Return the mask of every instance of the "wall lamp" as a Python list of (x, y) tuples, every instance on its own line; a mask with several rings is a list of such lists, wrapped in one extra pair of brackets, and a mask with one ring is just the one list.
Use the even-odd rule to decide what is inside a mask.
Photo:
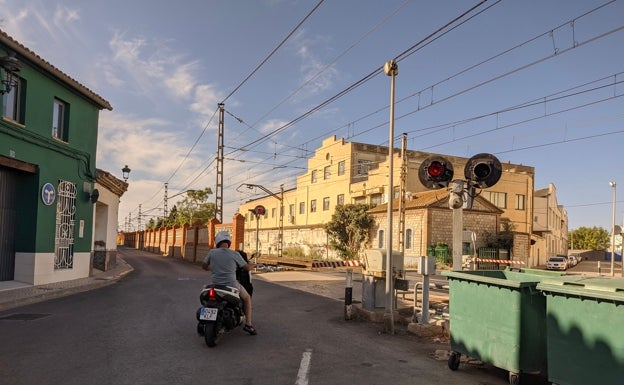
[(5, 76), (1, 81), (2, 85), (0, 89), (0, 94), (10, 93), (13, 88), (18, 86), (18, 81), (15, 72), (19, 72), (21, 68), (21, 64), (15, 56), (15, 53), (12, 52), (7, 55), (3, 57), (0, 57), (0, 67), (4, 68)]

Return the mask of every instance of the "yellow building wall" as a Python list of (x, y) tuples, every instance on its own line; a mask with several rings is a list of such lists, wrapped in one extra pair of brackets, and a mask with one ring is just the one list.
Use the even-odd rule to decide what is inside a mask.
[[(326, 138), (308, 161), (307, 170), (297, 177), (297, 186), (283, 192), (283, 221), (284, 233), (287, 229), (308, 228), (320, 229), (330, 220), (338, 201), (338, 196), (343, 196), (345, 204), (352, 203), (386, 203), (390, 191), (388, 187), (388, 147), (350, 142), (332, 136)], [(500, 218), (508, 218), (512, 223), (515, 231), (532, 234), (532, 212), (534, 181), (534, 167), (502, 163), (503, 171), (500, 181), (494, 186), (482, 191), (489, 191), (506, 193), (505, 207), (499, 207), (504, 211)], [(279, 231), (280, 217), (280, 200), (271, 195), (241, 204), (238, 211), (246, 217), (246, 232), (254, 232), (257, 226), (260, 231)], [(413, 193), (426, 190), (418, 179), (418, 168), (424, 159), (436, 154), (407, 150), (407, 176), (404, 191)], [(393, 190), (398, 192), (401, 181), (401, 149), (395, 147), (393, 178)], [(464, 179), (464, 167), (469, 158), (442, 155), (453, 163), (456, 179)], [(268, 213), (257, 222), (249, 211), (257, 205), (264, 205)], [(524, 195), (524, 210), (516, 209), (516, 195)], [(276, 239), (277, 235), (264, 237), (268, 239)], [(311, 210), (312, 203), (316, 203), (316, 210)], [(344, 174), (338, 173), (344, 167)], [(280, 191), (272, 191), (279, 196)], [(291, 204), (295, 212), (291, 214)], [(268, 252), (268, 248), (261, 251)]]

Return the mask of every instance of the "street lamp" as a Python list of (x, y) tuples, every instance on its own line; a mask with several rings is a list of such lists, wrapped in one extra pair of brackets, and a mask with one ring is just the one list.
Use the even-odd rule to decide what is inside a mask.
[(616, 201), (616, 182), (614, 181), (608, 182), (613, 189), (612, 213), (612, 227), (611, 250), (610, 272), (612, 277), (614, 276), (614, 262), (615, 256), (614, 258), (615, 250), (615, 223)]
[(128, 179), (129, 178), (129, 174), (131, 171), (131, 169), (127, 166), (129, 165), (125, 165), (123, 169), (122, 167), (122, 175), (125, 183)]
[(11, 90), (19, 85), (18, 77), (15, 73), (20, 71), (21, 67), (21, 64), (15, 56), (15, 52), (12, 52), (7, 55), (3, 57), (0, 57), (0, 67), (4, 69), (5, 74), (5, 78), (1, 80), (2, 87), (0, 87), (0, 94), (4, 95), (11, 92)]

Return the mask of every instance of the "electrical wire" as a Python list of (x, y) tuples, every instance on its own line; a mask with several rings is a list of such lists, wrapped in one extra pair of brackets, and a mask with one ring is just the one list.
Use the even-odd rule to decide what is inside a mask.
[(254, 70), (233, 90), (225, 97), (221, 103), (222, 105), (228, 99), (244, 85), (266, 62), (276, 53), (278, 49), (282, 47), (286, 42), (301, 26), (320, 6), (325, 0), (320, 0), (316, 5), (293, 29), (273, 50), (260, 64), (256, 66)]

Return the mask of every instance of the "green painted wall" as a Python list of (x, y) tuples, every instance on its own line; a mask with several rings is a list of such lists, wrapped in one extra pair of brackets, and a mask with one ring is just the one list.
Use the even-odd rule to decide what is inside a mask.
[[(76, 184), (77, 190), (74, 235), (74, 252), (87, 252), (92, 249), (91, 240), (93, 221), (93, 206), (83, 189), (85, 181), (92, 185), (95, 180), (95, 165), (97, 142), (98, 119), (100, 107), (18, 56), (23, 65), (19, 75), (25, 85), (24, 93), (24, 125), (4, 119), (0, 120), (0, 155), (21, 161), (38, 165), (38, 172), (34, 174), (20, 173), (18, 185), (18, 208), (19, 212), (16, 229), (16, 252), (53, 252), (54, 246), (56, 215), (56, 202), (49, 206), (44, 205), (41, 198), (41, 188), (46, 183), (52, 183), (57, 188), (59, 179), (66, 180)], [(52, 126), (53, 104), (55, 98), (64, 101), (68, 106), (68, 141), (64, 142), (52, 138)], [(82, 239), (78, 237), (79, 220), (84, 220), (85, 227)]]

